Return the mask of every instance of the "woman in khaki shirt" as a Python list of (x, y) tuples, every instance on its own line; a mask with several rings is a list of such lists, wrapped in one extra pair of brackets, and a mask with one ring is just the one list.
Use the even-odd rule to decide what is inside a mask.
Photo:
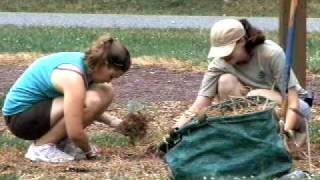
[[(281, 105), (285, 92), (285, 78), (283, 73), (285, 66), (285, 54), (282, 48), (271, 40), (266, 40), (263, 32), (255, 28), (245, 19), (240, 20), (232, 19), (227, 19), (216, 22), (211, 28), (210, 39), (211, 46), (208, 58), (212, 59), (205, 74), (197, 97), (193, 105), (178, 118), (176, 123), (172, 128), (174, 129), (181, 128), (190, 121), (193, 116), (200, 112), (211, 104), (214, 98), (220, 101), (228, 99), (231, 96), (263, 96), (276, 102)], [(305, 141), (305, 137), (306, 123), (304, 119), (309, 119), (310, 115), (310, 108), (308, 104), (303, 101), (307, 93), (300, 85), (293, 71), (291, 69), (290, 79), (288, 85), (288, 109), (285, 120), (284, 131), (296, 139), (296, 145), (301, 146)], [(305, 118), (300, 117), (301, 113)]]

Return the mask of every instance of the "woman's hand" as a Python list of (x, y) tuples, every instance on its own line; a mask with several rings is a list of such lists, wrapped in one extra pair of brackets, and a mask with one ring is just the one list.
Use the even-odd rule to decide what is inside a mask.
[(208, 97), (202, 96), (198, 96), (194, 103), (193, 104), (190, 109), (182, 113), (182, 114), (175, 118), (175, 122), (177, 122), (171, 127), (170, 132), (176, 131), (176, 130), (180, 129), (190, 122), (192, 118), (193, 117), (202, 112), (211, 104), (212, 100), (213, 99)]
[(134, 144), (135, 144), (136, 141), (141, 139), (145, 137), (147, 133), (148, 123), (150, 120), (146, 115), (140, 112), (136, 112), (132, 113), (133, 112), (129, 113), (128, 113), (124, 121), (121, 122), (117, 128), (117, 131), (124, 135), (129, 137), (131, 143)]
[(124, 120), (121, 119), (111, 115), (107, 112), (104, 112), (98, 119), (98, 121), (105, 124), (115, 128), (119, 126)]
[(176, 123), (171, 127), (170, 132), (170, 133), (182, 128), (183, 127), (191, 121), (194, 116), (196, 116), (196, 113), (194, 113), (190, 110), (186, 110), (188, 111), (185, 111), (177, 117), (174, 119)]
[(67, 135), (75, 144), (77, 146), (85, 152), (89, 151), (89, 147), (88, 138), (84, 130), (84, 103), (86, 90), (85, 86), (85, 82), (80, 74), (73, 71), (55, 69), (52, 74), (52, 81), (55, 88), (62, 93), (63, 93), (64, 115), (66, 131)]

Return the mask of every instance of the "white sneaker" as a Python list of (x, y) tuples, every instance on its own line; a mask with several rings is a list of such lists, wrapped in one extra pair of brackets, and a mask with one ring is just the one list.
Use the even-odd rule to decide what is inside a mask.
[(79, 147), (75, 146), (73, 142), (69, 139), (67, 138), (65, 139), (64, 139), (57, 144), (57, 148), (65, 153), (66, 153), (71, 156), (73, 156), (75, 160), (81, 160), (86, 159), (86, 155), (85, 154)]
[(31, 144), (26, 154), (25, 153), (25, 158), (29, 159), (33, 161), (51, 162), (54, 163), (60, 163), (72, 161), (74, 160), (74, 157), (71, 156), (63, 152), (58, 149), (57, 148), (55, 144), (45, 144), (40, 146), (36, 146), (33, 144)]

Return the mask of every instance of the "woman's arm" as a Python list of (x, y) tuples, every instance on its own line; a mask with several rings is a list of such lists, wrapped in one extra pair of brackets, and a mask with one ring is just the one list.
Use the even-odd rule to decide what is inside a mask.
[(187, 123), (191, 121), (192, 117), (193, 117), (197, 114), (201, 113), (211, 104), (212, 100), (213, 99), (205, 96), (198, 96), (197, 98), (191, 107), (186, 111), (181, 114), (176, 120), (176, 123), (170, 128), (173, 130), (179, 129), (186, 125)]
[(289, 132), (290, 130), (294, 130), (298, 128), (299, 125), (298, 120), (300, 118), (298, 113), (299, 111), (299, 99), (298, 94), (296, 90), (292, 88), (293, 89), (289, 89), (288, 94), (288, 102), (285, 123), (285, 131)]
[(111, 127), (118, 127), (121, 123), (123, 120), (111, 115), (107, 112), (104, 112), (97, 120), (100, 122), (110, 126)]
[(66, 127), (66, 131), (69, 138), (80, 148), (85, 152), (90, 152), (90, 147), (88, 142), (88, 138), (84, 130), (83, 122), (84, 120), (84, 105), (85, 95), (86, 91), (84, 81), (81, 75), (75, 72), (71, 71), (66, 71), (56, 70), (52, 75), (52, 81), (55, 87), (64, 94), (64, 118)]
[[(299, 112), (299, 97), (296, 88), (298, 86), (300, 86), (298, 81), (292, 69), (290, 71), (290, 77), (288, 80), (284, 73), (285, 68), (286, 64), (285, 58), (285, 54), (282, 49), (278, 49), (278, 51), (275, 51), (272, 57), (270, 66), (271, 64), (272, 72), (273, 72), (276, 83), (277, 88), (279, 89), (282, 97), (282, 104), (286, 104), (283, 110), (283, 111), (287, 111), (285, 115), (285, 131), (294, 130), (299, 126), (298, 123), (299, 118), (300, 118), (297, 112)], [(288, 93), (286, 95), (286, 89), (288, 89)], [(286, 101), (285, 96), (287, 96), (287, 102), (284, 101)], [(285, 82), (288, 81), (290, 82)]]
[(210, 105), (211, 105), (212, 101), (212, 98), (204, 96), (198, 96), (193, 104), (190, 108), (189, 110), (195, 113), (199, 113), (203, 111), (205, 109)]

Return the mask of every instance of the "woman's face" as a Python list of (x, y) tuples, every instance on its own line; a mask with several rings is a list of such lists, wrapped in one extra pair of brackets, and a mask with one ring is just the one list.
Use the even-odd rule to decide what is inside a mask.
[(231, 54), (225, 57), (221, 57), (229, 64), (234, 65), (238, 65), (245, 64), (250, 60), (250, 56), (246, 50), (245, 48), (245, 44), (246, 42), (244, 38), (241, 38), (236, 44), (236, 45)]
[(100, 83), (109, 82), (113, 81), (111, 80), (119, 77), (123, 75), (124, 73), (123, 71), (115, 69), (116, 68), (107, 67), (109, 66), (105, 65), (98, 68), (93, 75), (93, 81), (96, 83)]

